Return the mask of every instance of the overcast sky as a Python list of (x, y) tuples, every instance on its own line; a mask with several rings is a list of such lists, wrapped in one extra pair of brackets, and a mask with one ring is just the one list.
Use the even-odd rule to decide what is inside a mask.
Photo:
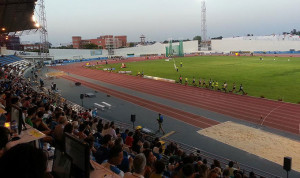
[[(169, 38), (178, 39), (191, 39), (195, 36), (201, 34), (201, 0), (49, 0), (45, 0), (46, 10), (48, 23), (49, 41), (56, 46), (62, 43), (68, 43), (72, 41), (71, 36), (81, 36), (85, 39), (95, 38), (101, 35), (128, 35), (128, 41), (139, 41), (139, 36), (143, 33), (148, 41), (162, 41)], [(222, 37), (240, 36), (248, 34), (261, 35), (278, 34), (284, 31), (290, 31), (295, 28), (300, 30), (300, 0), (206, 0), (207, 12), (207, 33), (209, 37), (224, 36)], [(20, 37), (22, 41), (39, 42), (39, 35), (28, 35)]]

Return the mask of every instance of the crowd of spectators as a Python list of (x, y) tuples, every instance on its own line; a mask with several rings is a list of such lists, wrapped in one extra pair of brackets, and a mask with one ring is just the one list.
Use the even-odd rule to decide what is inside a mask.
[[(68, 133), (79, 139), (88, 143), (90, 150), (90, 159), (95, 161), (115, 173), (122, 177), (129, 178), (143, 177), (148, 178), (160, 178), (164, 177), (179, 178), (202, 178), (233, 177), (235, 178), (256, 177), (252, 172), (248, 177), (238, 169), (234, 168), (234, 162), (230, 161), (227, 167), (221, 167), (220, 161), (216, 160), (210, 164), (204, 159), (200, 155), (192, 153), (188, 154), (183, 151), (176, 143), (172, 142), (166, 145), (158, 137), (152, 140), (147, 139), (147, 135), (141, 132), (141, 129), (131, 130), (122, 130), (116, 127), (114, 122), (108, 122), (93, 116), (92, 110), (76, 111), (66, 104), (60, 106), (56, 105), (57, 101), (50, 96), (32, 89), (30, 83), (21, 76), (9, 72), (14, 69), (7, 66), (1, 69), (7, 77), (0, 82), (0, 95), (2, 106), (8, 113), (4, 116), (9, 123), (12, 116), (12, 106), (21, 109), (23, 119), (27, 124), (45, 134), (47, 136), (42, 139), (42, 143), (63, 150), (64, 144), (64, 132)], [(9, 177), (22, 177), (39, 178), (46, 175), (47, 157), (45, 153), (42, 149), (38, 149), (28, 144), (20, 144), (11, 148), (8, 146), (11, 139), (10, 131), (4, 127), (0, 127), (0, 174)]]

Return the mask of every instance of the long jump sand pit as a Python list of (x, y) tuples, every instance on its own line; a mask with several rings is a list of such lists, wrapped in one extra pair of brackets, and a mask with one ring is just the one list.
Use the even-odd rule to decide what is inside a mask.
[(45, 74), (45, 76), (50, 78), (53, 77), (58, 77), (66, 75), (66, 73), (61, 71), (57, 72), (50, 72)]
[(300, 142), (295, 140), (294, 140), (264, 131), (243, 125), (231, 122), (226, 122), (221, 124), (220, 124), (198, 131), (199, 134), (209, 137), (226, 144), (240, 149), (263, 158), (281, 165), (283, 164), (283, 158), (286, 156), (292, 157), (292, 169), (300, 172)]

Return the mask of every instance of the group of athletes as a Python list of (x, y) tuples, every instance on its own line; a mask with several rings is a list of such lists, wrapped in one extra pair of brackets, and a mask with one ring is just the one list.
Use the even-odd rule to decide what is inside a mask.
[[(220, 91), (224, 91), (225, 93), (229, 92), (234, 93), (232, 92), (238, 93), (242, 92), (243, 95), (246, 94), (243, 89), (243, 85), (241, 83), (238, 92), (236, 89), (236, 85), (234, 81), (233, 85), (232, 90), (228, 90), (228, 85), (226, 81), (220, 86), (219, 85), (218, 81), (215, 81), (211, 79), (207, 82), (206, 82), (204, 78), (203, 80), (200, 78), (197, 85), (195, 77), (193, 77), (192, 84), (193, 86), (198, 87), (206, 88), (208, 89)], [(183, 78), (180, 74), (179, 81), (180, 82), (178, 83), (183, 84)], [(185, 78), (184, 81), (184, 85), (187, 86), (188, 84), (188, 78)]]

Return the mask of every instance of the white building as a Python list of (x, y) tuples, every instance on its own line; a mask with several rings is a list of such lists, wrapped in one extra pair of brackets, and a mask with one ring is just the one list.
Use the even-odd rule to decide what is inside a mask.
[(252, 36), (242, 37), (224, 38), (221, 40), (212, 40), (211, 43), (212, 51), (219, 52), (241, 51), (248, 51), (252, 52), (257, 51), (288, 51), (292, 50), (296, 51), (300, 51), (300, 37), (298, 36), (286, 35), (272, 35), (268, 36)]

